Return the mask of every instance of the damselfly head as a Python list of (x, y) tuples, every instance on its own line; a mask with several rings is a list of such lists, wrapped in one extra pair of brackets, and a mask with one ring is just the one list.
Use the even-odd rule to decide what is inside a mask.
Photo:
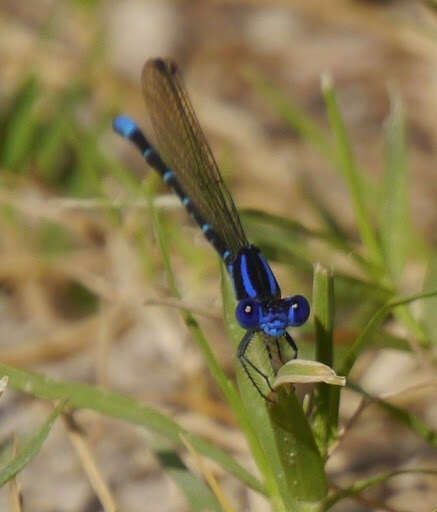
[(236, 309), (236, 317), (240, 325), (246, 329), (261, 330), (270, 336), (275, 337), (282, 336), (285, 332), (287, 327), (292, 326), (299, 326), (307, 321), (310, 311), (310, 307), (308, 301), (302, 295), (296, 295), (292, 297), (280, 299), (259, 300), (255, 299), (244, 299), (239, 302)]

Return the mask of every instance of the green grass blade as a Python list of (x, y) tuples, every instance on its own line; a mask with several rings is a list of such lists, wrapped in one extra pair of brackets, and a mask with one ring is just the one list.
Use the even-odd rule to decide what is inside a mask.
[[(374, 336), (370, 346), (378, 349), (387, 348), (405, 352), (411, 352), (411, 346), (407, 339), (396, 335), (392, 333), (385, 330), (381, 329)], [(426, 302), (434, 300), (433, 299), (429, 299)], [(435, 287), (437, 289), (437, 282)]]
[(304, 237), (309, 236), (304, 227), (290, 221), (287, 227), (284, 226), (287, 220), (279, 217), (270, 216), (267, 214), (257, 213), (254, 215), (250, 213), (249, 221), (244, 223), (248, 237), (256, 246), (261, 247), (265, 256), (269, 259), (283, 261), (294, 268), (309, 275), (312, 273), (312, 256), (306, 246)]
[(370, 217), (367, 207), (367, 201), (365, 195), (365, 186), (363, 178), (356, 163), (351, 144), (348, 137), (344, 121), (338, 103), (335, 91), (332, 84), (331, 78), (325, 75), (322, 79), (322, 86), (328, 115), (335, 138), (337, 150), (338, 165), (348, 185), (356, 216), (358, 225), (362, 240), (369, 252), (370, 258), (377, 267), (382, 267), (383, 261), (381, 250)]
[(403, 299), (390, 301), (379, 309), (371, 318), (352, 346), (345, 355), (338, 371), (338, 373), (347, 377), (355, 362), (359, 355), (365, 348), (371, 344), (373, 336), (391, 311), (400, 306), (412, 303), (417, 300), (437, 297), (437, 291), (429, 291), (431, 292), (417, 294)]
[(387, 472), (381, 473), (372, 477), (356, 481), (355, 483), (348, 487), (335, 492), (326, 499), (323, 507), (323, 511), (328, 511), (336, 504), (343, 499), (361, 494), (364, 491), (377, 485), (385, 484), (391, 478), (405, 474), (422, 474), (437, 475), (437, 470), (433, 469), (423, 469), (417, 468), (419, 469), (396, 470), (398, 471)]
[(384, 303), (393, 297), (393, 292), (390, 288), (378, 285), (374, 281), (362, 279), (336, 270), (335, 277), (336, 289), (335, 287), (336, 303), (346, 301), (350, 305), (351, 303), (358, 302), (365, 300), (380, 303)]
[(334, 308), (334, 286), (332, 272), (319, 264), (315, 265), (313, 296), (313, 312), (316, 335), (316, 360), (332, 367), (333, 361), (333, 339), (334, 317), (335, 313)]
[(433, 429), (415, 415), (390, 403), (388, 401), (378, 397), (366, 391), (357, 384), (349, 382), (348, 387), (353, 390), (364, 396), (367, 400), (371, 401), (384, 409), (398, 422), (402, 424), (419, 436), (434, 447), (437, 447), (437, 431)]
[(90, 409), (110, 417), (120, 419), (132, 424), (137, 425), (163, 436), (176, 444), (181, 445), (181, 433), (185, 436), (199, 453), (215, 461), (228, 472), (256, 491), (264, 493), (264, 486), (252, 475), (223, 450), (198, 436), (191, 434), (163, 414), (150, 407), (146, 406), (134, 399), (116, 392), (101, 389), (81, 383), (60, 381), (52, 379), (40, 374), (8, 366), (0, 363), (0, 374), (9, 376), (9, 387), (37, 397), (51, 400), (62, 400), (67, 398), (70, 406), (78, 408)]
[[(367, 274), (371, 275), (374, 270), (374, 266), (360, 255), (352, 243), (346, 238), (333, 231), (309, 229), (300, 223), (280, 216), (253, 209), (246, 209), (241, 212), (245, 227), (249, 236), (257, 245), (262, 246), (266, 255), (275, 257), (275, 255), (283, 253), (281, 257), (281, 261), (292, 263), (300, 269), (303, 269), (309, 273), (313, 270), (312, 262), (316, 259), (320, 259), (320, 249), (318, 244), (316, 251), (306, 248), (313, 242), (321, 242), (326, 248), (327, 254), (332, 258), (331, 251), (333, 249), (354, 260), (363, 270)], [(271, 254), (267, 254), (270, 249)], [(371, 286), (375, 286), (374, 281)]]
[(382, 213), (380, 221), (382, 245), (387, 266), (394, 283), (398, 284), (401, 278), (411, 240), (409, 233), (408, 190), (408, 169), (406, 143), (405, 115), (401, 100), (398, 95), (392, 94), (390, 115), (386, 123), (386, 160), (383, 184), (383, 196)]
[(249, 232), (258, 233), (258, 236), (269, 239), (279, 239), (283, 236), (293, 244), (314, 240), (319, 240), (326, 243), (332, 247), (347, 253), (351, 253), (353, 248), (345, 238), (341, 238), (340, 236), (329, 231), (322, 231), (308, 228), (296, 221), (277, 215), (254, 209), (246, 209), (241, 212), (244, 223)]
[[(316, 337), (316, 360), (329, 366), (333, 367), (333, 351), (334, 307), (334, 284), (331, 272), (320, 265), (316, 265), (314, 278), (313, 301), (313, 314)], [(314, 409), (312, 425), (316, 441), (322, 456), (326, 458), (328, 453), (329, 443), (335, 439), (337, 433), (339, 401), (340, 392), (338, 387), (329, 385), (325, 383), (319, 383), (316, 388), (314, 398)]]
[(287, 481), (294, 497), (298, 502), (298, 510), (305, 510), (305, 503), (315, 503), (326, 497), (328, 490), (328, 485), (324, 467), (324, 462), (316, 444), (311, 428), (294, 391), (287, 391), (281, 388), (278, 392), (278, 402), (268, 406), (276, 441)]
[(324, 234), (306, 227), (300, 223), (291, 219), (281, 216), (269, 213), (261, 210), (253, 209), (245, 209), (240, 211), (240, 213), (245, 225), (250, 229), (255, 230), (260, 228), (260, 224), (263, 229), (276, 229), (279, 233), (281, 232), (286, 233), (296, 241), (306, 238), (324, 238)]
[(0, 471), (0, 487), (1, 487), (25, 467), (39, 452), (56, 420), (66, 405), (66, 400), (63, 400), (53, 411), (41, 428), (19, 451), (15, 457), (4, 467)]

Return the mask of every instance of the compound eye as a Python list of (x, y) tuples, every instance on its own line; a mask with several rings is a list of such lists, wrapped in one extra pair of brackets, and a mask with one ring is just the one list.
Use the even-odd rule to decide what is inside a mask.
[(299, 326), (305, 323), (309, 316), (310, 312), (310, 306), (306, 298), (300, 295), (295, 295), (289, 299), (290, 301), (290, 305), (288, 313), (288, 320), (290, 326)]
[(259, 304), (255, 301), (248, 299), (246, 299), (239, 302), (236, 308), (236, 317), (239, 323), (242, 327), (246, 329), (257, 328), (259, 324)]

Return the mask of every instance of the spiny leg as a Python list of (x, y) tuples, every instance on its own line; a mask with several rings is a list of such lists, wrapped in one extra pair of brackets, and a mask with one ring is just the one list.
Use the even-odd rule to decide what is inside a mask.
[(292, 337), (290, 336), (288, 332), (285, 332), (285, 339), (289, 345), (293, 350), (294, 351), (294, 355), (293, 359), (296, 359), (298, 356), (298, 348)]
[(268, 376), (261, 371), (255, 364), (250, 361), (245, 354), (254, 335), (256, 331), (248, 331), (244, 336), (239, 345), (238, 350), (238, 358), (247, 376), (258, 392), (266, 401), (271, 401), (262, 391), (259, 386), (251, 375), (247, 366), (248, 365), (262, 377), (271, 391), (273, 390), (270, 383)]
[(269, 340), (265, 338), (264, 341), (265, 346), (269, 357), (270, 363), (273, 369), (274, 369), (273, 364), (273, 358), (272, 354)]
[(279, 360), (282, 365), (284, 364), (284, 362), (282, 358), (282, 352), (280, 346), (279, 339), (277, 338), (275, 338), (275, 342), (277, 350)]

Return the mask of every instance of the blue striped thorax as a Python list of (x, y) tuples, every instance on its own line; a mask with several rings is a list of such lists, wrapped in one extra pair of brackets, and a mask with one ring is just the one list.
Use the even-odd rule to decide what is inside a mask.
[(234, 261), (230, 270), (234, 285), (237, 300), (248, 298), (279, 298), (281, 295), (281, 290), (269, 265), (257, 247), (250, 245), (241, 249)]
[(284, 335), (287, 327), (292, 326), (300, 326), (307, 320), (310, 310), (308, 301), (302, 295), (296, 295), (292, 297), (282, 298), (279, 286), (269, 265), (257, 247), (251, 245), (241, 250), (233, 263), (228, 268), (233, 280), (236, 296), (239, 301), (236, 310), (236, 317), (241, 326), (246, 329), (261, 330), (269, 336), (276, 337)]

